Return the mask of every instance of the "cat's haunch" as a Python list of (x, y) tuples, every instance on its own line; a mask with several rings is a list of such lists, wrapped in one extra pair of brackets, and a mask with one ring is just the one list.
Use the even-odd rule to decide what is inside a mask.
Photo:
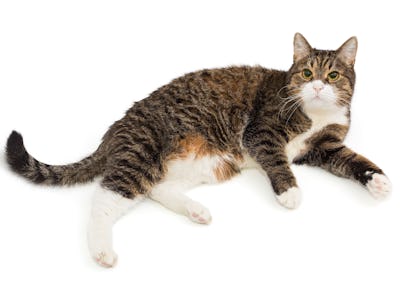
[(101, 176), (101, 182), (94, 197), (88, 237), (91, 254), (100, 265), (111, 268), (118, 260), (112, 246), (112, 225), (138, 198), (150, 198), (200, 224), (210, 224), (211, 215), (208, 209), (186, 196), (186, 190), (203, 183), (216, 183), (228, 180), (245, 168), (258, 168), (268, 176), (279, 203), (291, 210), (299, 205), (301, 193), (290, 165), (294, 163), (321, 167), (338, 176), (355, 180), (364, 186), (377, 198), (382, 198), (390, 194), (391, 184), (381, 169), (364, 157), (354, 152), (343, 144), (350, 125), (350, 111), (355, 82), (354, 66), (357, 49), (357, 39), (352, 37), (336, 50), (321, 50), (313, 48), (301, 34), (297, 33), (294, 38), (293, 64), (287, 72), (260, 67), (240, 66), (215, 69), (206, 69), (184, 75), (155, 91), (146, 98), (134, 104), (119, 121), (115, 122), (106, 133), (98, 149), (91, 155), (76, 163), (54, 166), (40, 162), (27, 153), (21, 135), (16, 132), (11, 133), (6, 148), (8, 163), (14, 171), (36, 183), (55, 185), (68, 185), (86, 182)]

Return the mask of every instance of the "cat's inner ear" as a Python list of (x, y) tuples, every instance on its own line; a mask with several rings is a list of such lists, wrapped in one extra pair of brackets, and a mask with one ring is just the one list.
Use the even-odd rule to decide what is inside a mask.
[(294, 62), (296, 62), (308, 56), (310, 56), (312, 49), (308, 42), (307, 41), (304, 37), (304, 36), (299, 33), (296, 33), (294, 37)]
[(355, 62), (355, 60), (357, 49), (357, 39), (356, 37), (352, 37), (346, 41), (336, 52), (337, 52), (337, 57), (342, 61), (348, 65), (353, 66)]

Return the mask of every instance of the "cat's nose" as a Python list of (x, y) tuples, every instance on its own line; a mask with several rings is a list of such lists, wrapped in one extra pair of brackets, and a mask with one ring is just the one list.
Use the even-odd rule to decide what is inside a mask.
[(324, 88), (324, 85), (322, 81), (318, 80), (317, 80), (313, 82), (313, 88), (317, 95), (321, 90), (325, 89)]

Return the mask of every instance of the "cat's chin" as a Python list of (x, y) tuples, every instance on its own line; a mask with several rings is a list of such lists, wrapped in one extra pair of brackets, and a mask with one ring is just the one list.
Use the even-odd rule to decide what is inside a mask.
[(303, 111), (308, 114), (328, 114), (337, 112), (343, 108), (330, 101), (317, 97), (303, 101)]

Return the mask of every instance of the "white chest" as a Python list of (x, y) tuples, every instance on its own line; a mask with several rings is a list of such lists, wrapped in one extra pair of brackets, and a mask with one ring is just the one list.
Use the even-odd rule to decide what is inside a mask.
[(312, 125), (309, 130), (299, 135), (294, 138), (287, 144), (285, 149), (288, 160), (291, 163), (296, 157), (305, 152), (307, 147), (305, 141), (309, 138), (314, 134), (321, 130), (325, 127), (332, 124), (347, 125), (349, 121), (347, 117), (347, 110), (345, 108), (332, 112), (321, 112), (309, 113), (307, 114), (312, 121)]

